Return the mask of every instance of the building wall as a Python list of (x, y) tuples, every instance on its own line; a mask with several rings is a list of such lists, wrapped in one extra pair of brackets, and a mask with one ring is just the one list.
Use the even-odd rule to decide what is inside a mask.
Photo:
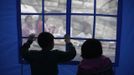
[[(0, 75), (21, 75), (21, 66), (18, 61), (19, 57), (18, 50), (18, 38), (17, 21), (17, 17), (16, 12), (17, 14), (16, 5), (16, 0), (1, 0), (0, 3)], [(121, 47), (119, 58), (119, 65), (115, 67), (116, 73), (116, 75), (134, 75), (134, 58), (133, 60), (134, 52), (133, 48), (134, 44), (134, 27), (133, 23), (134, 11), (133, 9), (134, 5), (134, 1), (132, 0), (123, 0), (123, 8), (122, 17), (121, 40), (121, 44), (120, 49)], [(76, 70), (77, 70), (75, 64), (74, 66), (68, 65), (60, 65), (60, 75), (66, 75), (64, 74), (71, 75), (75, 74)], [(30, 72), (30, 67), (29, 69), (27, 65), (24, 65), (24, 72), (23, 70), (24, 75), (28, 75)]]

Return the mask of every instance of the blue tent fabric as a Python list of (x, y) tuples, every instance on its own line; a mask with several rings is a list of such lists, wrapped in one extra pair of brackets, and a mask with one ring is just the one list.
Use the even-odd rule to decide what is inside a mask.
[(77, 69), (77, 65), (59, 65), (59, 75), (76, 75)]
[(18, 42), (17, 31), (16, 16), (16, 2), (15, 0), (13, 1), (1, 0), (0, 3), (0, 43), (1, 41), (0, 46), (0, 75), (20, 75), (20, 64), (18, 64)]

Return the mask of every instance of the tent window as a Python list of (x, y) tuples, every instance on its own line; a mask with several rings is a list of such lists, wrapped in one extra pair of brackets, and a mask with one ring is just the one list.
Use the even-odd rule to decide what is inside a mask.
[[(74, 59), (73, 61), (79, 61), (81, 60), (80, 53), (80, 49), (84, 41), (88, 38), (93, 38), (98, 39), (102, 42), (103, 48), (104, 53), (103, 54), (111, 58), (112, 61), (115, 62), (116, 47), (117, 39), (117, 16), (118, 0), (21, 0), (21, 23), (22, 39), (22, 43), (24, 43), (28, 37), (29, 34), (34, 33), (35, 33), (37, 37), (39, 33), (42, 32), (46, 31), (52, 33), (55, 37), (55, 45), (54, 49), (66, 50), (65, 49), (65, 45), (63, 37), (66, 33), (70, 34), (72, 43), (74, 44), (77, 50), (77, 55)], [(29, 49), (31, 50), (35, 49), (40, 50), (40, 48), (36, 40)]]

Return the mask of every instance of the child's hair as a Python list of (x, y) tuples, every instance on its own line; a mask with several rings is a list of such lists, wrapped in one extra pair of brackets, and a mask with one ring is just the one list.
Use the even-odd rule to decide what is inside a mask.
[(45, 48), (47, 50), (51, 50), (53, 48), (54, 44), (54, 37), (51, 33), (47, 32), (43, 32), (39, 34), (38, 39), (38, 44), (39, 44), (41, 48)]
[(82, 56), (81, 54), (82, 58), (90, 59), (100, 57), (102, 54), (102, 46), (100, 41), (96, 39), (87, 39), (83, 44), (81, 48), (81, 50)]

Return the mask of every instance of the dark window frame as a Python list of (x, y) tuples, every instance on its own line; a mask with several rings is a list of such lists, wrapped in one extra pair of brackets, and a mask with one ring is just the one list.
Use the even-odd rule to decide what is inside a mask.
[[(96, 21), (96, 16), (100, 16), (113, 17), (117, 17), (117, 34), (116, 39), (99, 39), (97, 40), (103, 41), (110, 42), (108, 41), (116, 42), (116, 46), (115, 59), (114, 65), (118, 65), (119, 61), (120, 47), (120, 42), (121, 38), (120, 40), (121, 34), (121, 29), (122, 19), (121, 21), (122, 17), (122, 0), (118, 0), (118, 10), (117, 15), (113, 15), (101, 14), (96, 14), (96, 0), (94, 0), (94, 13), (71, 13), (71, 0), (67, 0), (66, 9), (66, 13), (44, 13), (44, 1), (46, 0), (42, 0), (42, 13), (21, 13), (20, 4), (21, 6), (21, 0), (17, 0), (16, 5), (17, 3), (17, 20), (18, 36), (18, 42), (19, 40), (18, 44), (19, 48), (18, 46), (19, 50), (22, 45), (22, 39), (24, 38), (28, 38), (26, 37), (22, 37), (21, 24), (21, 15), (41, 15), (43, 16), (42, 18), (43, 26), (44, 26), (44, 18), (45, 18), (44, 16), (47, 15), (66, 15), (66, 33), (70, 34), (71, 18), (72, 15), (83, 15), (92, 16), (94, 17), (93, 24), (93, 34), (92, 38), (95, 38), (95, 31), (96, 23), (95, 25)], [(80, 62), (78, 61), (70, 61), (72, 62), (67, 62), (67, 64), (77, 64)], [(73, 38), (73, 37), (70, 39), (85, 40), (88, 38)], [(19, 53), (19, 60), (21, 64), (23, 61)], [(64, 39), (62, 38), (56, 37), (58, 38), (54, 38), (57, 39)], [(44, 31), (44, 27), (43, 27), (43, 31)]]

